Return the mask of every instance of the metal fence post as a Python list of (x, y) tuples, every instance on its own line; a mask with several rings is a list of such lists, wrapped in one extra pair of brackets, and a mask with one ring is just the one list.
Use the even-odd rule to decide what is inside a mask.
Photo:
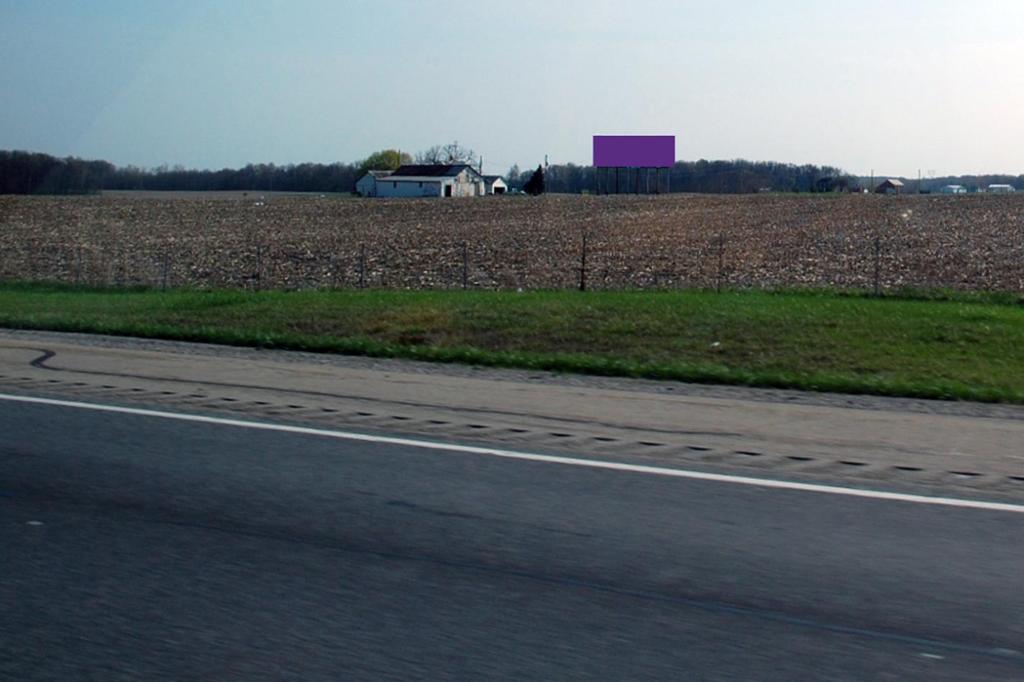
[(720, 233), (718, 236), (718, 264), (716, 282), (716, 291), (721, 293), (722, 287), (723, 272), (724, 262), (724, 234)]
[(257, 244), (256, 259), (255, 286), (256, 291), (260, 291), (262, 283), (262, 244)]
[(468, 289), (468, 243), (464, 240), (462, 246), (462, 289)]
[(586, 232), (582, 232), (582, 238), (581, 261), (580, 267), (579, 290), (580, 292), (586, 291), (587, 257), (587, 236)]
[(359, 280), (359, 288), (361, 289), (365, 288), (365, 271), (366, 249), (365, 244), (360, 244), (359, 266), (358, 270)]
[(119, 247), (115, 253), (114, 272), (114, 288), (123, 288), (125, 284), (125, 275), (124, 254), (123, 247)]
[(168, 288), (169, 272), (169, 253), (165, 250), (163, 257), (161, 279), (161, 287), (164, 291)]
[(881, 292), (880, 287), (880, 252), (881, 246), (880, 235), (876, 234), (874, 240), (874, 285), (873, 287), (875, 296), (880, 296)]

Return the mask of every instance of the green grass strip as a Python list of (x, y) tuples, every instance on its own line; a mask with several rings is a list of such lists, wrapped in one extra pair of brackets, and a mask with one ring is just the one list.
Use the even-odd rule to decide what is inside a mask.
[(1015, 295), (912, 291), (908, 296), (883, 298), (827, 292), (689, 291), (656, 292), (320, 291), (284, 292), (115, 290), (32, 284), (0, 284), (0, 327), (84, 332), (262, 347), (617, 376), (912, 397), (1024, 403), (1024, 307)]

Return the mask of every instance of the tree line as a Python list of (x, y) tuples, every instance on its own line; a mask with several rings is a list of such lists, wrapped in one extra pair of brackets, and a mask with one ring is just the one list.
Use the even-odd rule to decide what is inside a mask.
[(322, 164), (308, 163), (294, 165), (250, 164), (238, 169), (200, 170), (163, 166), (147, 170), (133, 166), (117, 167), (106, 161), (85, 160), (73, 157), (59, 158), (45, 154), (17, 151), (0, 151), (0, 194), (87, 194), (107, 190), (206, 191), (237, 191), (352, 192), (356, 181), (365, 171), (363, 162)]
[[(0, 194), (62, 194), (93, 193), (104, 190), (211, 191), (272, 191), (346, 193), (354, 191), (356, 181), (369, 169), (393, 170), (403, 163), (467, 163), (476, 166), (479, 158), (474, 152), (454, 142), (411, 155), (388, 148), (354, 163), (307, 163), (292, 165), (250, 164), (238, 169), (200, 170), (163, 166), (147, 169), (130, 166), (118, 167), (108, 162), (19, 151), (0, 151)], [(836, 167), (739, 160), (721, 161), (679, 161), (672, 168), (662, 171), (671, 192), (718, 193), (752, 193), (762, 191), (803, 192), (855, 191), (870, 185), (870, 179), (853, 177)], [(598, 182), (594, 166), (571, 164), (553, 164), (544, 169), (542, 191), (558, 193), (594, 192)], [(962, 184), (972, 189), (999, 182), (1024, 188), (1024, 176), (989, 175), (934, 178), (925, 180), (921, 189), (934, 191), (946, 184)], [(513, 166), (504, 177), (512, 189), (525, 189), (536, 171)], [(917, 179), (905, 180), (909, 192), (917, 189)], [(537, 190), (536, 182), (528, 189)]]
[[(825, 192), (853, 190), (857, 183), (853, 178), (838, 168), (829, 166), (801, 165), (741, 160), (698, 161), (678, 161), (670, 168), (662, 170), (662, 187), (667, 186), (670, 192), (715, 193), (754, 193), (762, 191), (795, 192)], [(597, 187), (597, 170), (594, 166), (570, 164), (550, 164), (545, 173), (546, 190), (550, 192), (567, 193), (593, 192)], [(521, 171), (516, 165), (509, 170), (507, 180), (513, 188), (523, 187), (533, 171)], [(626, 171), (622, 170), (621, 192), (629, 191)], [(606, 173), (615, 173), (611, 168)]]
[(16, 151), (0, 151), (0, 194), (56, 194), (91, 193), (104, 189), (108, 180), (116, 170), (113, 164), (103, 161), (90, 161), (74, 158), (59, 159), (45, 154)]
[[(21, 151), (0, 151), (0, 194), (85, 194), (108, 190), (202, 191), (228, 191), (353, 192), (358, 179), (368, 170), (393, 170), (414, 160), (409, 154), (390, 149), (375, 152), (365, 159), (352, 163), (250, 164), (238, 169), (202, 170), (163, 166), (148, 169), (131, 166), (117, 167), (109, 162), (86, 160), (73, 157), (59, 158), (46, 154)], [(455, 142), (430, 148), (416, 155), (417, 163), (457, 163), (476, 162), (474, 153)]]
[[(117, 167), (108, 162), (56, 157), (44, 154), (15, 151), (0, 151), (0, 194), (58, 194), (93, 193), (101, 190), (230, 191), (353, 192), (358, 179), (368, 170), (393, 170), (403, 163), (477, 163), (478, 156), (456, 143), (432, 147), (414, 157), (396, 150), (381, 150), (360, 161), (348, 163), (280, 165), (270, 164), (250, 164), (238, 169), (200, 170), (164, 166), (148, 169), (131, 166)], [(694, 162), (678, 162), (667, 172), (669, 189), (674, 192), (748, 193), (766, 190), (779, 191), (831, 191), (851, 186), (848, 177), (835, 167), (762, 162), (701, 160)], [(596, 189), (596, 171), (594, 167), (569, 163), (550, 165), (544, 172), (544, 192), (579, 193)], [(525, 189), (536, 170), (520, 171), (515, 165), (505, 176), (512, 189)]]

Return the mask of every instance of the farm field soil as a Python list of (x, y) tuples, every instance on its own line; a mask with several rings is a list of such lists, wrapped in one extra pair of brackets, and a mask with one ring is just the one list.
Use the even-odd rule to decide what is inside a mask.
[(0, 326), (100, 333), (560, 371), (847, 392), (1024, 403), (1024, 307), (1015, 296), (954, 296), (949, 300), (915, 300), (808, 292), (712, 291), (655, 292), (329, 291), (277, 292), (77, 289), (55, 285), (0, 285)]
[(93, 285), (266, 289), (354, 288), (425, 289), (568, 289), (585, 285), (588, 289), (775, 288), (803, 287), (872, 290), (945, 287), (963, 290), (1024, 291), (1024, 196), (720, 195), (486, 197), (470, 199), (360, 199), (328, 195), (184, 194), (145, 193), (91, 197), (0, 197), (0, 280), (53, 281)]

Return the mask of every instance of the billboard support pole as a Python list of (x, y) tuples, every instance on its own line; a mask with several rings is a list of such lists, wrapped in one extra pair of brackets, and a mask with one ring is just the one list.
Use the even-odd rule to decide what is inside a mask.
[[(593, 140), (595, 187), (598, 194), (659, 194), (671, 191), (671, 172), (675, 162), (675, 136), (667, 135), (594, 135)], [(668, 170), (664, 184), (661, 179), (663, 169)], [(652, 174), (654, 178), (654, 188), (650, 187)], [(609, 174), (614, 173), (614, 180)]]

